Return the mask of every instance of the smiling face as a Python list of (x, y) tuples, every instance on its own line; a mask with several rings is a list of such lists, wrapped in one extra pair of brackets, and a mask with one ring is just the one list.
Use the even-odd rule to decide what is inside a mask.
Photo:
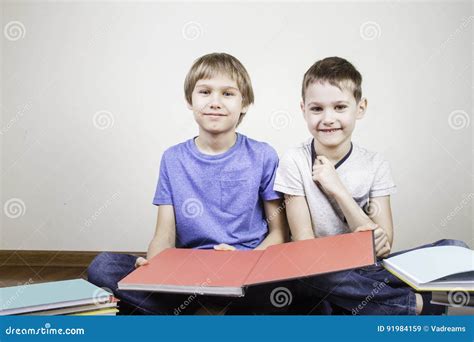
[(242, 95), (238, 88), (237, 83), (226, 75), (220, 73), (209, 79), (201, 79), (196, 82), (192, 95), (192, 103), (188, 104), (188, 108), (193, 111), (195, 119), (201, 129), (212, 134), (219, 134), (235, 130), (241, 114), (246, 112), (246, 108), (242, 107)]
[(328, 82), (317, 82), (310, 83), (306, 89), (304, 101), (301, 106), (308, 129), (317, 142), (323, 146), (329, 148), (334, 148), (346, 142), (350, 141), (352, 133), (355, 127), (355, 121), (362, 118), (365, 112), (367, 101), (364, 97), (357, 103), (349, 83), (345, 82), (349, 86), (343, 86), (339, 87), (332, 85)]

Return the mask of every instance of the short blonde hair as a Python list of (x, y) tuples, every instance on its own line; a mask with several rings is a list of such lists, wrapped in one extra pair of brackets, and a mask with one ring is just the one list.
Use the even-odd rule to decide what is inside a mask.
[[(247, 71), (240, 61), (232, 55), (225, 53), (211, 53), (202, 56), (194, 61), (185, 79), (184, 86), (185, 99), (190, 104), (192, 104), (192, 93), (197, 82), (202, 79), (208, 79), (220, 73), (226, 75), (235, 81), (242, 95), (242, 106), (247, 107), (254, 103), (254, 95), (250, 77)], [(238, 125), (242, 121), (243, 117), (246, 113), (241, 113), (239, 118)]]

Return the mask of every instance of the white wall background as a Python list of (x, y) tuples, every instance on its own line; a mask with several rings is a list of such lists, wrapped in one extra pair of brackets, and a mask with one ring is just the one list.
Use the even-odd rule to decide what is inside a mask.
[(281, 153), (309, 136), (299, 110), (300, 88), (303, 73), (316, 59), (336, 55), (347, 58), (359, 68), (364, 77), (363, 90), (369, 101), (368, 113), (355, 130), (354, 141), (368, 148), (382, 152), (391, 163), (398, 190), (392, 200), (395, 223), (396, 250), (448, 237), (465, 240), (473, 247), (472, 210), (473, 187), (472, 108), (472, 39), (473, 19), (471, 2), (416, 3), (412, 2), (360, 3), (355, 2), (253, 3), (93, 3), (4, 2), (2, 6), (1, 69), (1, 211), (0, 249), (145, 251), (154, 231), (156, 209), (151, 203), (156, 184), (160, 157), (165, 148), (196, 135), (197, 127), (185, 105), (182, 87), (185, 74), (195, 58), (208, 52), (223, 51), (233, 54), (241, 60), (251, 75), (256, 95), (256, 104), (250, 111), (238, 131), (253, 138), (269, 142)]

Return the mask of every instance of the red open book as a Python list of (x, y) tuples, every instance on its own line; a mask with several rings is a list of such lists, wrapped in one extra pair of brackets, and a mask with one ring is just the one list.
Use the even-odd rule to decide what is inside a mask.
[(236, 251), (223, 251), (173, 248), (165, 250), (149, 260), (149, 264), (139, 268), (128, 275), (118, 283), (118, 289), (123, 290), (135, 290), (180, 293), (189, 293), (231, 296), (244, 296), (245, 287), (252, 285), (304, 277), (372, 265), (375, 261), (375, 257), (372, 231), (367, 231), (293, 242), (270, 246), (266, 250)]

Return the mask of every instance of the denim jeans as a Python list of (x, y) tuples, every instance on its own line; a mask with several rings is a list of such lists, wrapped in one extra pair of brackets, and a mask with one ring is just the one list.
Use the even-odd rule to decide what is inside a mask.
[[(415, 315), (416, 303), (414, 290), (405, 283), (393, 275), (378, 263), (371, 266), (299, 279), (293, 285), (294, 297), (298, 297), (300, 302), (307, 302), (317, 305), (321, 298), (331, 303), (332, 309), (337, 308), (339, 313), (357, 315)], [(400, 251), (389, 255), (389, 257), (405, 253), (411, 250), (436, 246), (446, 246), (450, 245), (468, 247), (463, 241), (445, 239), (408, 250)], [(299, 314), (310, 314), (312, 309), (303, 312)]]
[[(104, 252), (98, 255), (88, 267), (88, 280), (97, 286), (110, 289), (119, 300), (120, 315), (185, 315), (194, 314), (199, 308), (214, 305), (227, 308), (227, 314), (234, 315), (247, 314), (388, 314), (392, 315), (415, 314), (415, 295), (412, 289), (378, 264), (372, 266), (293, 280), (265, 284), (248, 287), (244, 297), (205, 296), (193, 294), (178, 294), (143, 291), (119, 290), (117, 283), (132, 271), (137, 257), (127, 254)], [(423, 246), (417, 248), (445, 245), (453, 245), (466, 246), (463, 242), (454, 240), (442, 240)], [(389, 255), (394, 256), (408, 251), (402, 251)]]

